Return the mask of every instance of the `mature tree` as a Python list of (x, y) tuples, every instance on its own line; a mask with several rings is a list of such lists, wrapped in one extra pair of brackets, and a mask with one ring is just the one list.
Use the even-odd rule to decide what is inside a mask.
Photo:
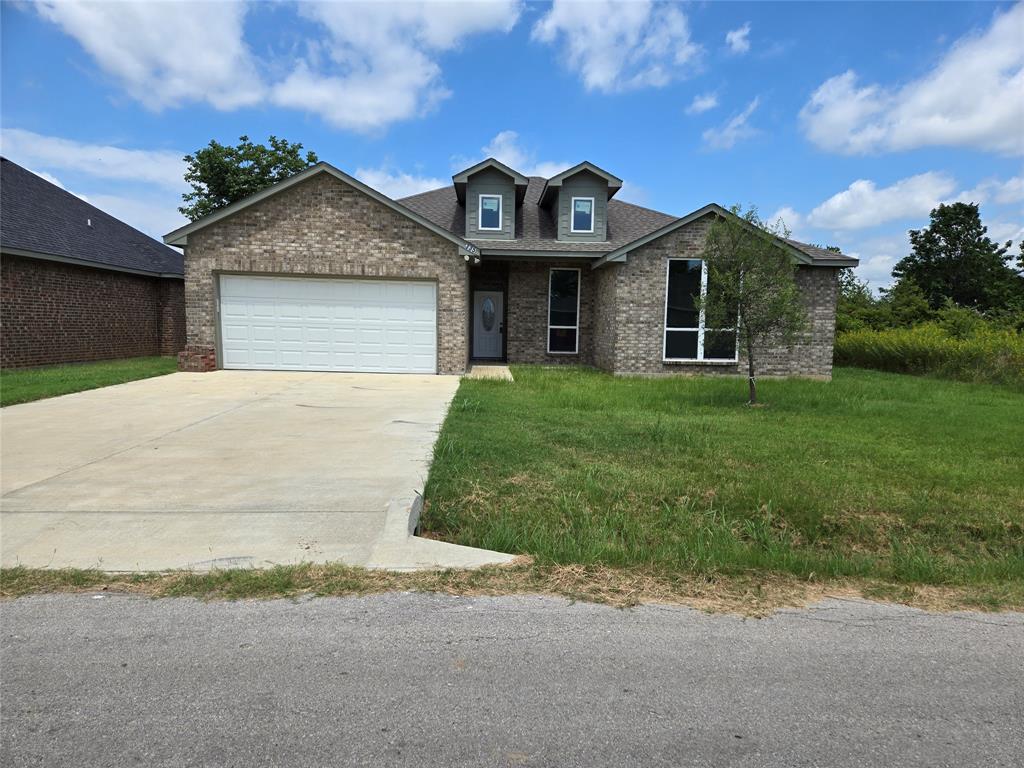
[(1024, 292), (1024, 278), (1010, 265), (1012, 256), (1007, 253), (1012, 243), (1001, 246), (986, 237), (987, 229), (981, 222), (978, 204), (958, 203), (941, 204), (931, 212), (929, 225), (923, 229), (909, 231), (913, 251), (893, 268), (893, 275), (899, 283), (909, 280), (919, 287), (933, 311), (943, 307), (948, 299), (959, 305), (983, 311), (1002, 308), (1011, 303), (1018, 303)]
[(271, 135), (267, 145), (253, 143), (243, 134), (237, 146), (227, 146), (213, 140), (206, 146), (183, 158), (188, 165), (185, 178), (193, 190), (182, 195), (185, 204), (178, 211), (193, 221), (291, 176), (318, 162), (316, 154), (311, 151), (302, 156), (302, 143), (292, 143)]
[(747, 357), (749, 393), (749, 405), (757, 404), (756, 378), (758, 362), (771, 345), (791, 343), (806, 324), (806, 314), (802, 297), (796, 283), (796, 263), (794, 257), (777, 239), (789, 234), (778, 225), (771, 225), (761, 220), (753, 207), (744, 214), (738, 206), (733, 206), (732, 215), (716, 218), (709, 230), (703, 254), (707, 267), (707, 294), (700, 302), (707, 328), (738, 328), (740, 347)]

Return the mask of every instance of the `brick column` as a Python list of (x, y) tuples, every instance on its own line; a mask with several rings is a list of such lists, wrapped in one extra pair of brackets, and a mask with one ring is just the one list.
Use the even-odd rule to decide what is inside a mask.
[(201, 345), (187, 345), (184, 350), (178, 353), (178, 367), (180, 371), (195, 372), (208, 372), (216, 369), (216, 355), (214, 347)]

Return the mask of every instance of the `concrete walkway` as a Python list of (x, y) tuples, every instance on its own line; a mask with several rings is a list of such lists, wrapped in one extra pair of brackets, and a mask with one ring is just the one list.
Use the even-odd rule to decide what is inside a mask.
[(5, 408), (0, 413), (0, 512), (0, 547), (3, 566), (94, 567), (115, 571), (267, 565), (280, 563), (339, 561), (361, 566), (405, 568), (474, 566), (508, 560), (510, 556), (410, 537), (410, 513), (426, 479), (433, 443), (459, 381), (456, 377), (407, 375), (221, 371), (205, 374), (181, 373)]

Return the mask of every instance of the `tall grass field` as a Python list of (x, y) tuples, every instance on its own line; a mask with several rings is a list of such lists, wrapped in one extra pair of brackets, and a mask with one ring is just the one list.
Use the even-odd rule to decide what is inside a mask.
[(1017, 331), (980, 326), (964, 336), (957, 336), (936, 324), (929, 323), (909, 328), (878, 330), (865, 329), (838, 333), (835, 344), (835, 361), (837, 365), (859, 367), (892, 372), (934, 376), (969, 382), (985, 382), (1011, 386), (1024, 391), (1024, 335)]

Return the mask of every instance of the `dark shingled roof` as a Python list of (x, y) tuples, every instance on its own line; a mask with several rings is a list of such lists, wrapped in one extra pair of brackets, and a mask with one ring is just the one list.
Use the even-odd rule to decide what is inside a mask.
[(118, 269), (166, 275), (184, 275), (184, 261), (182, 253), (163, 244), (79, 198), (5, 158), (0, 158), (0, 249), (32, 252)]
[[(538, 205), (546, 180), (542, 177), (530, 177), (523, 204), (516, 211), (516, 239), (509, 241), (475, 239), (470, 241), (483, 249), (530, 251), (581, 252), (599, 255), (627, 244), (676, 220), (673, 216), (613, 199), (608, 201), (607, 243), (573, 243), (558, 241), (556, 224), (549, 212)], [(397, 200), (403, 205), (438, 225), (461, 237), (465, 237), (465, 209), (458, 203), (454, 187), (449, 186)]]
[[(679, 220), (679, 218), (643, 207), (612, 199), (608, 201), (608, 242), (580, 243), (557, 241), (556, 223), (549, 212), (538, 205), (546, 180), (541, 177), (530, 177), (523, 204), (516, 211), (516, 239), (511, 241), (476, 239), (470, 240), (484, 251), (575, 252), (597, 256), (614, 251)], [(400, 199), (398, 202), (432, 222), (465, 239), (465, 208), (458, 203), (454, 186), (449, 186)], [(847, 262), (852, 266), (857, 264), (857, 259), (818, 247), (786, 238), (788, 244), (811, 258), (812, 262), (840, 266)]]
[(833, 251), (813, 245), (804, 243), (787, 238), (783, 238), (787, 243), (809, 256), (816, 261), (838, 261), (836, 262), (849, 261), (853, 265), (858, 264), (858, 259), (846, 255), (839, 252)]

